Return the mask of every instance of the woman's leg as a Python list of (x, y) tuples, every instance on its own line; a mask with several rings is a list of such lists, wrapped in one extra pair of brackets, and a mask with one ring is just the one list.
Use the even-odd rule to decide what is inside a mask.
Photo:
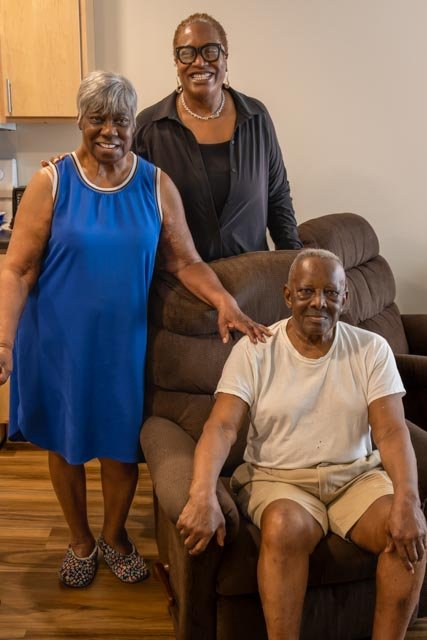
[(0, 421), (0, 450), (6, 442), (7, 440), (7, 424), (5, 423), (1, 423)]
[(4, 445), (7, 439), (7, 435), (9, 415), (9, 380), (8, 382), (0, 387), (0, 449)]
[(86, 479), (84, 465), (70, 465), (63, 457), (56, 453), (49, 452), (49, 466), (52, 484), (70, 530), (70, 544), (75, 554), (80, 557), (88, 557), (94, 549), (95, 540), (89, 526), (87, 515), (86, 488)]
[(137, 485), (139, 472), (137, 463), (124, 463), (105, 458), (100, 459), (101, 467), (101, 476), (104, 501), (104, 513), (103, 536), (105, 540), (113, 549), (122, 554), (129, 554), (132, 550), (132, 546), (128, 538), (125, 526), (128, 515), (135, 493)]

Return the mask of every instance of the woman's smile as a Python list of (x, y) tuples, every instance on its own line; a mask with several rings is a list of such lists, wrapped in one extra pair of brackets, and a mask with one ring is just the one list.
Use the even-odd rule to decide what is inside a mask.
[(189, 76), (193, 81), (198, 83), (201, 82), (205, 82), (211, 78), (214, 75), (213, 72), (202, 72), (204, 73), (198, 72), (194, 72), (196, 73), (189, 74)]

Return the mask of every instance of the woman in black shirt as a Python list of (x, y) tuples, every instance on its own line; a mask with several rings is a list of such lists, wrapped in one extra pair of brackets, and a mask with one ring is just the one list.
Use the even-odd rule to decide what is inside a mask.
[(134, 146), (135, 151), (168, 173), (178, 188), (184, 203), (188, 223), (199, 254), (207, 261), (251, 251), (267, 250), (266, 231), (267, 227), (277, 249), (297, 249), (302, 246), (299, 239), (285, 166), (271, 119), (263, 104), (230, 88), (227, 79), (228, 44), (226, 35), (221, 25), (208, 14), (197, 13), (187, 18), (178, 25), (174, 38), (174, 55), (179, 81), (178, 89), (158, 103), (144, 110), (138, 115)]

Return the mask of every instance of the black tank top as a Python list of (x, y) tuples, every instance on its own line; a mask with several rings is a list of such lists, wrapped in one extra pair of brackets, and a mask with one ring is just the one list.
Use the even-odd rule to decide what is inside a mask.
[(224, 206), (229, 194), (230, 184), (230, 160), (229, 151), (230, 141), (213, 144), (199, 144), (199, 146), (204, 163), (210, 186), (213, 199), (218, 219), (221, 216)]

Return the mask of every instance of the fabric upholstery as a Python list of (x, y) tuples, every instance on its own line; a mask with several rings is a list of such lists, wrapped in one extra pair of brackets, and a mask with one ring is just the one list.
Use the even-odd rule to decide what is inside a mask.
[(405, 332), (408, 340), (410, 353), (421, 355), (427, 355), (427, 315), (415, 314), (403, 314), (401, 316)]
[(362, 217), (353, 213), (340, 213), (327, 215), (304, 222), (298, 228), (301, 239), (305, 247), (314, 247), (327, 249), (338, 255), (343, 262), (346, 271), (365, 263), (377, 257), (379, 253), (379, 242), (375, 232), (370, 224)]
[(396, 354), (396, 360), (407, 392), (403, 399), (406, 417), (427, 431), (427, 357), (414, 355), (402, 355)]

